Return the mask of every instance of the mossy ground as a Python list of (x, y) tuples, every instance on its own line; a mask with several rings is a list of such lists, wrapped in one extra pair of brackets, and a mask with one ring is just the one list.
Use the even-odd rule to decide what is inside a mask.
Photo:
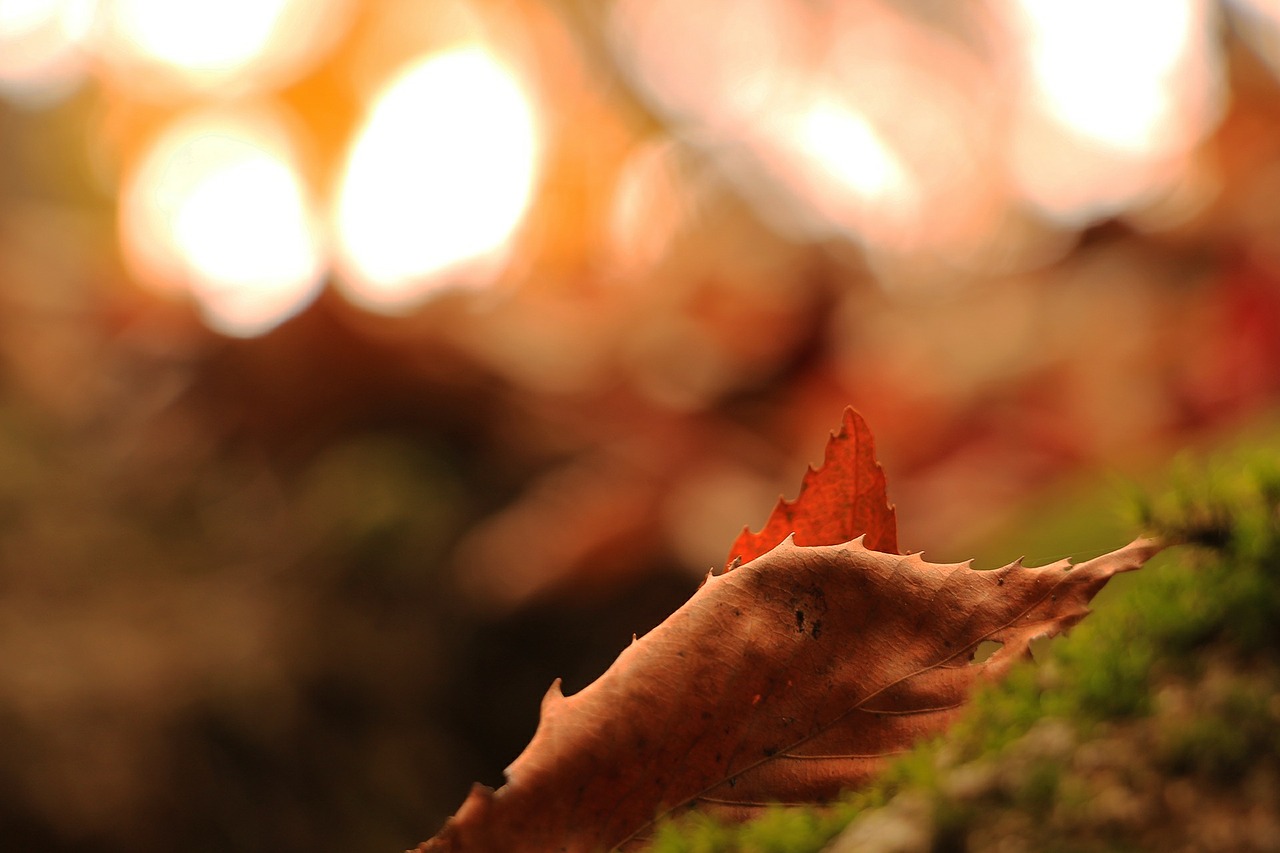
[(744, 826), (728, 826), (704, 819), (688, 819), (661, 827), (652, 850), (664, 853), (1004, 850), (1280, 850), (1280, 454), (1273, 444), (1222, 456), (1213, 462), (1180, 462), (1159, 494), (1134, 500), (1135, 527), (1178, 543), (1139, 572), (1115, 579), (1088, 618), (1067, 637), (1055, 640), (999, 684), (978, 692), (967, 715), (945, 738), (921, 746), (890, 768), (874, 786), (824, 810), (779, 808)]

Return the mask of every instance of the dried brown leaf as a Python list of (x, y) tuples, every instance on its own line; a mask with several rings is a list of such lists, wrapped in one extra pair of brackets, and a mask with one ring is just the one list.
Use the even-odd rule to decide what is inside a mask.
[[(544, 700), (539, 728), (497, 791), (478, 786), (435, 838), (419, 846), (419, 851), (561, 851), (579, 853), (636, 845), (659, 818), (696, 808), (742, 818), (773, 802), (821, 802), (868, 781), (891, 756), (944, 729), (960, 710), (974, 685), (1027, 655), (1031, 639), (1064, 631), (1087, 614), (1086, 604), (1113, 574), (1138, 568), (1161, 547), (1155, 540), (1137, 540), (1121, 549), (1073, 567), (1065, 561), (1034, 569), (1016, 563), (991, 571), (869, 550), (861, 539), (839, 545), (803, 547), (789, 539), (767, 553), (709, 581), (666, 621), (630, 646), (596, 682), (566, 698), (555, 683)], [(972, 662), (974, 651), (985, 640), (1004, 646), (980, 664)]]

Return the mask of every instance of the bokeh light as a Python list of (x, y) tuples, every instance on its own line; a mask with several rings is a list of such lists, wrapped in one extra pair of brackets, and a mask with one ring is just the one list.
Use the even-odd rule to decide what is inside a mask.
[(812, 105), (802, 116), (796, 129), (799, 146), (842, 184), (864, 199), (871, 201), (905, 190), (907, 179), (901, 164), (862, 116), (829, 100), (822, 100)]
[(256, 90), (282, 84), (301, 72), (340, 33), (348, 10), (347, 0), (114, 0), (102, 5), (99, 34), (100, 48), (126, 85), (156, 94), (173, 94), (173, 90)]
[[(986, 132), (981, 103), (992, 83), (979, 61), (954, 40), (917, 24), (890, 4), (863, 2), (822, 9), (762, 0), (720, 15), (682, 4), (619, 4), (609, 30), (634, 81), (681, 139), (704, 152), (779, 233), (798, 240), (850, 239), (869, 251), (916, 252), (943, 248), (964, 250), (992, 227), (992, 192), (975, 177), (985, 170), (979, 154)], [(926, 213), (941, 222), (923, 223)]]
[(1013, 142), (1015, 175), (1029, 198), (1052, 216), (1073, 225), (1123, 210), (1168, 187), (1178, 160), (1212, 125), (1220, 112), (1221, 95), (1212, 39), (1214, 14), (1204, 0), (1056, 3), (1043, 0), (1017, 0), (1009, 12), (1030, 73)]
[(614, 188), (609, 220), (610, 258), (620, 275), (643, 274), (662, 261), (672, 242), (693, 215), (707, 182), (705, 175), (700, 186), (694, 179), (697, 173), (683, 166), (684, 152), (679, 144), (667, 137), (641, 143), (628, 155)]
[(829, 229), (889, 240), (911, 227), (918, 214), (918, 191), (915, 180), (899, 156), (861, 113), (834, 94), (822, 94), (803, 106), (783, 127), (782, 150), (778, 155), (790, 162), (782, 166), (791, 185), (798, 190), (809, 209), (821, 216)]
[(83, 43), (92, 22), (93, 0), (0, 0), (0, 93), (33, 106), (45, 104), (69, 92), (83, 79), (85, 72), (85, 55)]
[(685, 128), (712, 128), (718, 131), (749, 131), (773, 105), (785, 99), (803, 71), (805, 34), (799, 6), (777, 0), (682, 2), (678, 0), (625, 0), (614, 5), (610, 19), (610, 36), (639, 87)]
[(308, 195), (298, 176), (280, 124), (268, 114), (200, 114), (171, 127), (155, 142), (126, 183), (121, 199), (121, 236), (126, 256), (137, 275), (157, 290), (173, 292), (188, 288), (210, 325), (231, 335), (255, 335), (273, 327), (308, 304), (320, 286), (324, 262), (321, 238)]
[(489, 52), (477, 47), (466, 47), (421, 59), (392, 80), (378, 97), (353, 142), (341, 180), (334, 218), (340, 249), (340, 283), (354, 302), (376, 310), (397, 311), (414, 305), (442, 286), (483, 284), (502, 261), (502, 251), (529, 204), (536, 174), (538, 141), (532, 105), (512, 75)]

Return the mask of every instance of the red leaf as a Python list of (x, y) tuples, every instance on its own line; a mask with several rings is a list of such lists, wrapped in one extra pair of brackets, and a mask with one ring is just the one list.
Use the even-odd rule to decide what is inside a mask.
[(895, 509), (888, 503), (885, 476), (875, 457), (874, 440), (867, 424), (853, 408), (846, 408), (840, 432), (829, 439), (822, 466), (817, 469), (810, 468), (804, 476), (799, 494), (793, 502), (781, 498), (764, 526), (757, 534), (745, 527), (730, 550), (728, 564), (749, 562), (765, 553), (794, 533), (795, 544), (803, 546), (833, 545), (864, 536), (864, 544), (868, 549), (894, 554), (898, 553)]
[[(573, 696), (561, 696), (558, 681), (548, 692), (534, 739), (508, 769), (506, 785), (496, 791), (478, 786), (435, 838), (418, 847), (423, 853), (511, 851), (582, 853), (638, 845), (659, 817), (697, 808), (734, 817), (750, 816), (770, 802), (823, 802), (870, 779), (889, 757), (949, 725), (976, 684), (1027, 655), (1031, 639), (1061, 632), (1085, 616), (1086, 604), (1114, 573), (1136, 569), (1161, 547), (1145, 539), (1073, 568), (1065, 561), (1035, 569), (1015, 563), (993, 571), (975, 571), (967, 564), (941, 565), (867, 549), (860, 540), (834, 546), (802, 547), (789, 540), (762, 556), (707, 582), (662, 625), (628, 647), (598, 680)], [(971, 662), (977, 645), (992, 639), (1004, 647), (982, 663)]]

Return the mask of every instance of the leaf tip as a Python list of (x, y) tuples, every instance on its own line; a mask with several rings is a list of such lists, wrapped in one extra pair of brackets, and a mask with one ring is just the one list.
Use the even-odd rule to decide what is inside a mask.
[[(542, 701), (541, 711), (544, 718), (549, 711), (553, 710), (565, 698), (562, 692), (562, 678), (556, 677), (548, 689)], [(633, 634), (633, 643), (635, 638)]]
[(1084, 562), (1074, 567), (1068, 565), (1068, 569), (1078, 572), (1094, 574), (1105, 577), (1138, 569), (1168, 545), (1166, 541), (1157, 537), (1139, 537), (1128, 544), (1116, 550)]
[(1152, 558), (1169, 544), (1164, 538), (1152, 536), (1153, 537), (1138, 537), (1122, 550), (1133, 549), (1133, 552), (1143, 554), (1143, 560)]
[(850, 405), (845, 407), (842, 416), (841, 427), (838, 436), (846, 436), (860, 428), (858, 427), (866, 428), (865, 421), (854, 407)]

